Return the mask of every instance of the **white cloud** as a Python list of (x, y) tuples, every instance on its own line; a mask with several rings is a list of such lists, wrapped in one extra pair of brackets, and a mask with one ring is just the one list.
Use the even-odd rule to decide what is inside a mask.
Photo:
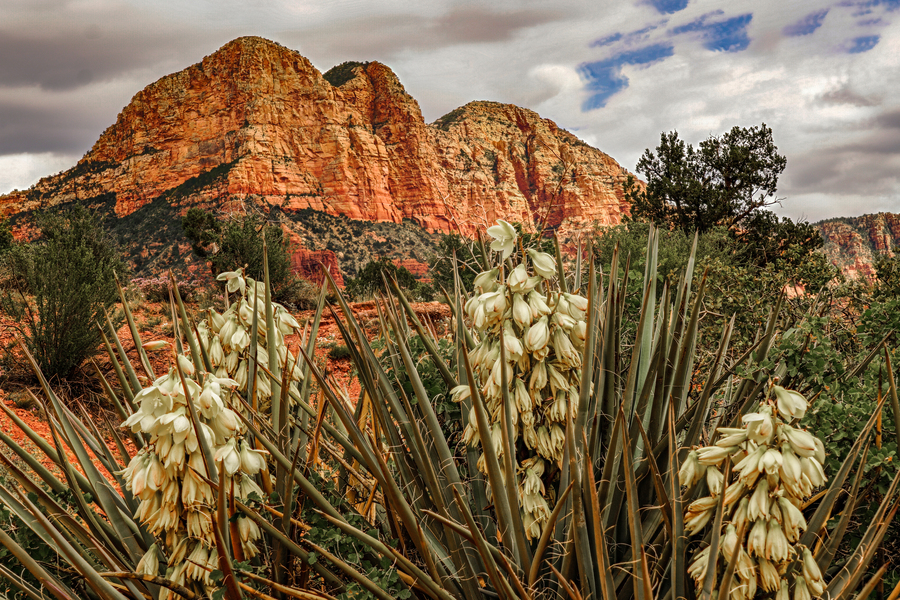
[(51, 153), (42, 153), (40, 154), (20, 154), (0, 155), (0, 193), (7, 193), (14, 190), (25, 190), (37, 182), (40, 178), (73, 167), (78, 160), (78, 156), (72, 155), (62, 155)]

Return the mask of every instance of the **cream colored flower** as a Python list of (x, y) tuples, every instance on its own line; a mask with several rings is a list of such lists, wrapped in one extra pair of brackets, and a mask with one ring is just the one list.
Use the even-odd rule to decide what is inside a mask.
[(495, 239), (490, 245), (491, 249), (498, 252), (502, 252), (502, 261), (507, 259), (515, 248), (515, 242), (517, 238), (517, 234), (515, 228), (509, 223), (500, 219), (495, 226), (488, 228), (487, 233)]

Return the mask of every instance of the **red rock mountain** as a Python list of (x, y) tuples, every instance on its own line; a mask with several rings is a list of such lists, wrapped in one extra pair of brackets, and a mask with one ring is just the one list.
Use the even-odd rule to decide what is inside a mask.
[(825, 242), (823, 250), (832, 263), (839, 267), (846, 277), (871, 279), (875, 277), (874, 263), (880, 255), (894, 256), (900, 244), (900, 214), (888, 213), (874, 213), (858, 217), (834, 219), (816, 224)]
[(595, 223), (615, 224), (627, 209), (622, 190), (628, 172), (608, 156), (530, 110), (491, 102), (472, 102), (427, 125), (416, 100), (408, 94), (395, 74), (383, 63), (345, 63), (323, 75), (308, 60), (296, 52), (262, 38), (246, 37), (234, 40), (193, 66), (160, 79), (139, 92), (73, 169), (43, 179), (28, 191), (0, 197), (0, 212), (7, 216), (72, 201), (103, 199), (121, 219), (162, 198), (182, 212), (189, 206), (223, 207), (246, 202), (267, 213), (276, 206), (284, 216), (306, 208), (360, 220), (400, 222), (409, 218), (430, 231), (457, 231), (468, 234), (500, 218), (531, 224), (545, 220), (553, 227), (574, 233)]

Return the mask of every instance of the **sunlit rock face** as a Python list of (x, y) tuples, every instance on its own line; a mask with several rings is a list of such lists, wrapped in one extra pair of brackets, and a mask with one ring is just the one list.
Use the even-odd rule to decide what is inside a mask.
[(126, 216), (162, 196), (183, 211), (190, 205), (231, 206), (249, 201), (265, 209), (277, 206), (288, 214), (304, 207), (357, 219), (399, 222), (408, 217), (428, 229), (469, 234), (498, 218), (576, 231), (598, 222), (613, 225), (627, 209), (622, 188), (628, 173), (611, 158), (526, 108), (487, 102), (473, 102), (427, 125), (418, 105), (387, 66), (379, 63), (346, 63), (323, 74), (298, 53), (262, 38), (246, 37), (232, 41), (197, 64), (160, 79), (139, 92), (73, 169), (43, 179), (30, 190), (0, 198), (0, 209), (6, 216), (38, 208), (115, 194), (115, 215)]

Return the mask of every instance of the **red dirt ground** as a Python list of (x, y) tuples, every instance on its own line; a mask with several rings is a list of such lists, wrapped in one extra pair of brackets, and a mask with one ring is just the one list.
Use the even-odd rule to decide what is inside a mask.
[[(0, 400), (40, 436), (52, 442), (51, 434), (42, 410), (29, 400), (27, 389), (40, 398), (41, 390), (30, 377), (26, 361), (20, 349), (14, 348), (4, 362), (8, 371), (2, 373), (5, 389), (0, 388)], [(332, 315), (326, 310), (319, 328), (315, 355), (318, 364), (323, 365), (350, 401), (355, 403), (360, 393), (359, 381), (351, 375), (352, 367), (349, 359), (335, 360), (328, 356), (331, 348), (345, 343)], [(172, 339), (172, 328), (166, 305), (145, 303), (134, 313), (143, 342)], [(113, 455), (118, 458), (119, 454), (113, 438), (105, 426), (105, 418), (116, 424), (118, 419), (105, 398), (93, 391), (83, 392), (73, 401), (83, 403), (99, 429), (106, 435), (106, 442)], [(77, 390), (102, 390), (95, 370), (88, 361), (66, 386), (52, 386), (63, 400), (78, 394)], [(19, 429), (4, 412), (0, 411), (0, 429), (24, 448), (40, 458), (43, 465), (61, 475), (55, 464)], [(449, 310), (446, 305), (434, 302), (412, 304), (422, 323), (442, 334), (448, 320)], [(371, 340), (378, 334), (378, 320), (374, 302), (351, 304), (354, 314)], [(128, 326), (124, 325), (117, 333), (140, 378), (144, 378)], [(116, 375), (105, 351), (101, 349), (95, 360), (106, 378), (115, 388), (119, 387)], [(157, 376), (167, 371), (171, 361), (171, 352), (161, 351), (148, 353)], [(13, 323), (0, 318), (0, 347), (7, 347), (15, 341), (16, 331)], [(294, 314), (302, 326), (315, 315), (313, 310)], [(296, 353), (300, 335), (288, 336), (289, 347)], [(67, 450), (68, 460), (74, 465), (78, 464), (73, 453)], [(130, 443), (126, 446), (132, 455), (135, 448)]]

